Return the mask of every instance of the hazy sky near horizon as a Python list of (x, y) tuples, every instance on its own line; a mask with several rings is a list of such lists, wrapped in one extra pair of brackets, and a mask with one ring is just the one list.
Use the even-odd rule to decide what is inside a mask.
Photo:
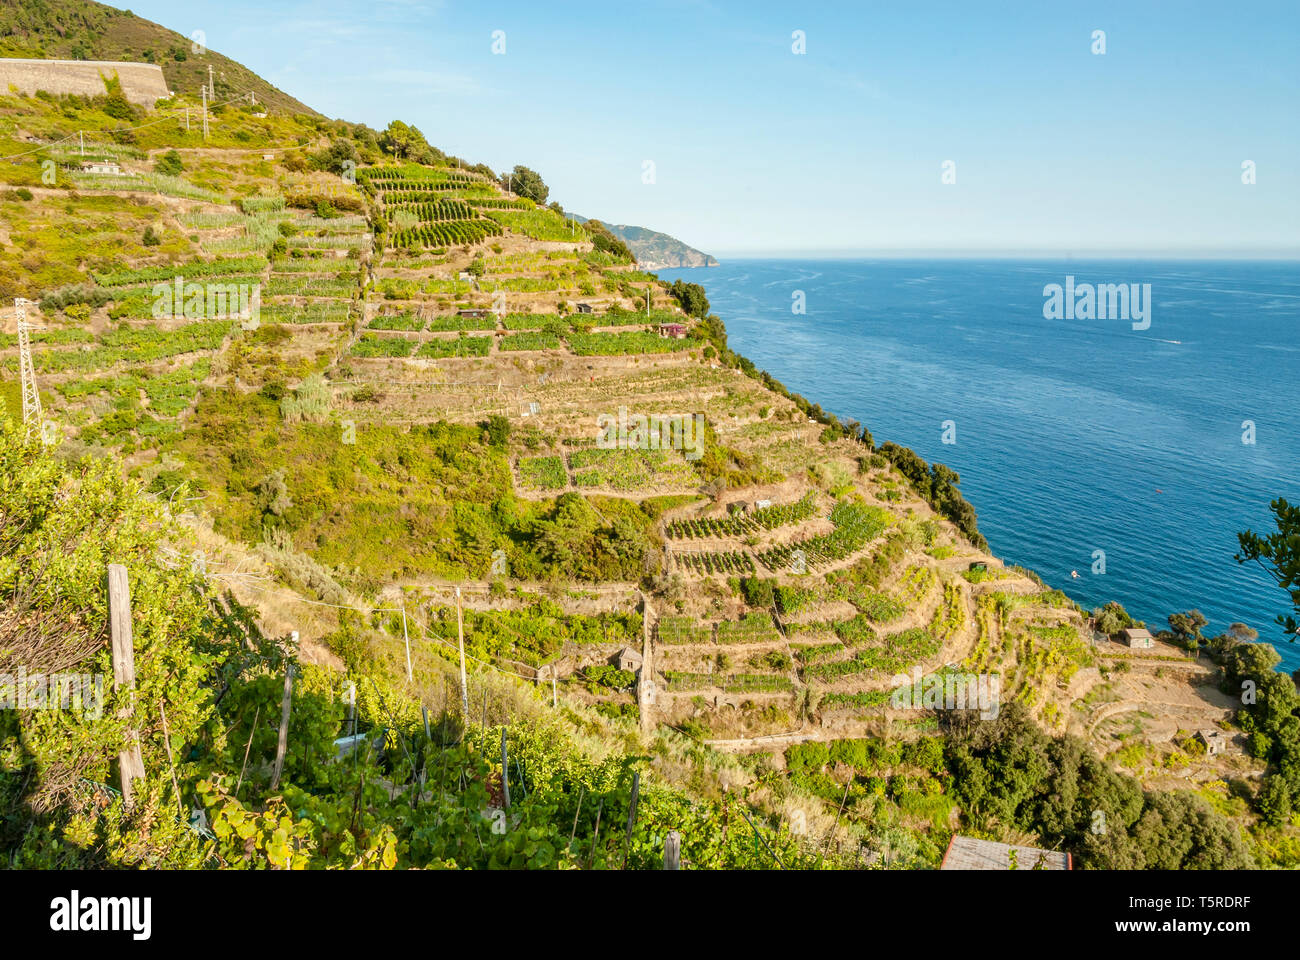
[[(186, 35), (203, 29), (208, 44), (324, 114), (383, 128), (393, 118), (414, 124), (439, 148), (500, 170), (521, 162), (539, 171), (566, 210), (664, 231), (711, 253), (924, 250), (969, 252), (1300, 255), (1300, 3), (1266, 2), (966, 3), (569, 2), (563, 4), (336, 0), (132, 0), (132, 11)], [(1105, 30), (1105, 54), (1093, 53), (1095, 30)], [(1254, 162), (1255, 184), (1242, 183), (1245, 161)], [(795, 54), (793, 32), (803, 31), (806, 53)], [(504, 31), (504, 53), (493, 53), (494, 31)], [(942, 182), (947, 160), (956, 182)]]

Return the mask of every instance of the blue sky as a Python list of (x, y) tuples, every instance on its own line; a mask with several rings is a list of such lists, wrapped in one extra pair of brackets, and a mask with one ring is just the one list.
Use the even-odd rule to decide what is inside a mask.
[[(520, 162), (539, 170), (564, 208), (592, 217), (660, 229), (719, 256), (840, 252), (1300, 256), (1300, 3), (1276, 2), (969, 3), (576, 2), (547, 4), (401, 0), (284, 2), (133, 0), (132, 11), (185, 34), (201, 28), (209, 44), (327, 115), (383, 127), (394, 117), (415, 124), (435, 146), (502, 170)], [(1093, 54), (1093, 30), (1105, 30), (1106, 54)], [(1242, 162), (1255, 163), (1256, 184), (1242, 184)], [(956, 183), (941, 183), (944, 161), (955, 163)], [(791, 51), (796, 29), (806, 36), (806, 54)], [(505, 33), (505, 54), (491, 52), (496, 30)], [(646, 160), (654, 163), (654, 183), (643, 183)]]

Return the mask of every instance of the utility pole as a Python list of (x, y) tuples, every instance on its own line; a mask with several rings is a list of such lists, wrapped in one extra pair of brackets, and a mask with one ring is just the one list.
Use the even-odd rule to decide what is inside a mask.
[(187, 106), (185, 109), (185, 128), (188, 133), (190, 130), (190, 124), (189, 109)]
[(83, 130), (78, 132), (80, 147), (80, 154), (83, 158), (85, 156), (84, 141), (84, 134)]
[(26, 320), (26, 308), (31, 301), (21, 298), (15, 298), (15, 311), (17, 327), (24, 432), (29, 439), (34, 431), (43, 436), (43, 413), (34, 371), (30, 342), (30, 328)]
[(458, 585), (455, 590), (457, 613), (458, 640), (461, 694), (465, 729), (468, 730), (469, 716), (469, 707), (463, 633), (463, 620), (461, 602), (461, 592)]
[(213, 75), (213, 67), (210, 63), (208, 68), (209, 72), (209, 83), (208, 87), (210, 100), (215, 100), (215, 89)]
[(208, 113), (207, 109), (208, 95), (207, 87), (203, 86), (201, 91), (202, 95), (202, 108), (203, 138), (206, 142), (208, 138)]

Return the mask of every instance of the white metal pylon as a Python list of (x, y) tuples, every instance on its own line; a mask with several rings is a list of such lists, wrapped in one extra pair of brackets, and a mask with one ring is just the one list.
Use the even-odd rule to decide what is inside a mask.
[(26, 307), (30, 301), (22, 298), (15, 298), (15, 310), (19, 348), (19, 361), (24, 431), (26, 436), (30, 438), (34, 432), (39, 436), (42, 432), (43, 416), (39, 392), (36, 381), (30, 346), (29, 327), (26, 321)]

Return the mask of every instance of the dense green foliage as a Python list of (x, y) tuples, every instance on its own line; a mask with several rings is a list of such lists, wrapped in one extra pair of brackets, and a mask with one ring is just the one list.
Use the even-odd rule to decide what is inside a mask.
[(957, 473), (941, 463), (929, 465), (910, 449), (891, 443), (884, 443), (879, 449), (911, 484), (918, 494), (940, 513), (952, 521), (975, 546), (986, 549), (988, 544), (978, 530), (975, 510), (962, 496), (958, 488), (960, 479)]
[[(389, 681), (375, 663), (348, 647), (349, 676), (301, 663), (289, 642), (264, 638), (248, 609), (211, 595), (186, 567), (159, 564), (159, 550), (179, 543), (183, 533), (109, 463), (69, 465), (19, 438), (10, 421), (0, 416), (0, 670), (106, 672), (104, 567), (109, 561), (126, 563), (131, 580), (137, 685), (132, 722), (139, 731), (146, 775), (129, 810), (115, 791), (113, 761), (125, 738), (124, 699), (110, 692), (103, 710), (4, 710), (0, 715), (0, 845), (13, 867), (433, 868), (657, 868), (667, 829), (682, 831), (682, 858), (694, 868), (806, 866), (821, 862), (787, 831), (774, 831), (753, 814), (764, 837), (723, 827), (738, 812), (739, 800), (699, 801), (645, 777), (645, 757), (615, 749), (594, 760), (578, 747), (568, 714), (540, 715), (534, 706), (508, 728), (461, 724), (460, 716), (433, 717), (426, 736), (416, 698)], [(272, 790), (272, 768), (285, 670), (295, 672), (283, 778)], [(361, 746), (341, 755), (334, 739), (350, 731), (343, 694), (355, 682)], [(632, 770), (644, 771), (637, 813), (627, 831)], [(492, 762), (504, 737), (511, 760), (508, 770)], [(509, 779), (511, 806), (502, 812), (503, 776)], [(191, 826), (191, 810), (209, 825)]]
[(670, 292), (679, 302), (686, 313), (691, 316), (703, 318), (708, 315), (710, 307), (704, 288), (698, 284), (685, 282), (679, 279), (671, 285)]
[(549, 193), (549, 189), (539, 174), (526, 166), (516, 165), (508, 179), (508, 186), (517, 196), (531, 200), (539, 206), (545, 206)]
[(1300, 626), (1295, 615), (1300, 612), (1300, 505), (1291, 505), (1287, 500), (1280, 498), (1270, 503), (1270, 512), (1274, 515), (1277, 531), (1262, 536), (1251, 531), (1246, 531), (1238, 535), (1240, 551), (1235, 558), (1241, 563), (1252, 561), (1259, 563), (1287, 593), (1292, 606), (1292, 612), (1278, 615), (1277, 622), (1286, 632), (1293, 643), (1300, 634)]
[[(601, 502), (599, 512), (578, 494), (565, 494), (557, 501), (522, 501), (512, 495), (508, 454), (481, 428), (440, 423), (403, 429), (379, 425), (358, 425), (352, 443), (339, 422), (284, 424), (276, 390), (248, 394), (225, 389), (204, 395), (184, 436), (168, 448), (187, 462), (183, 476), (208, 495), (219, 531), (248, 543), (262, 540), (268, 528), (280, 530), (320, 562), (343, 569), (360, 569), (365, 583), (421, 574), (482, 577), (495, 550), (504, 549), (515, 577), (632, 580), (640, 578), (655, 506), (625, 501)], [(284, 471), (291, 507), (270, 518), (258, 497), (259, 484), (276, 470)]]
[(959, 724), (951, 732), (946, 754), (954, 779), (954, 793), (971, 824), (983, 830), (995, 825), (1037, 833), (1047, 846), (1062, 846), (1075, 852), (1083, 867), (1097, 869), (1239, 869), (1256, 865), (1237, 826), (1212, 809), (1206, 801), (1188, 791), (1144, 793), (1138, 781), (1113, 771), (1093, 755), (1083, 741), (1071, 736), (1052, 738), (1042, 732), (1016, 704), (1004, 705), (996, 721)]

